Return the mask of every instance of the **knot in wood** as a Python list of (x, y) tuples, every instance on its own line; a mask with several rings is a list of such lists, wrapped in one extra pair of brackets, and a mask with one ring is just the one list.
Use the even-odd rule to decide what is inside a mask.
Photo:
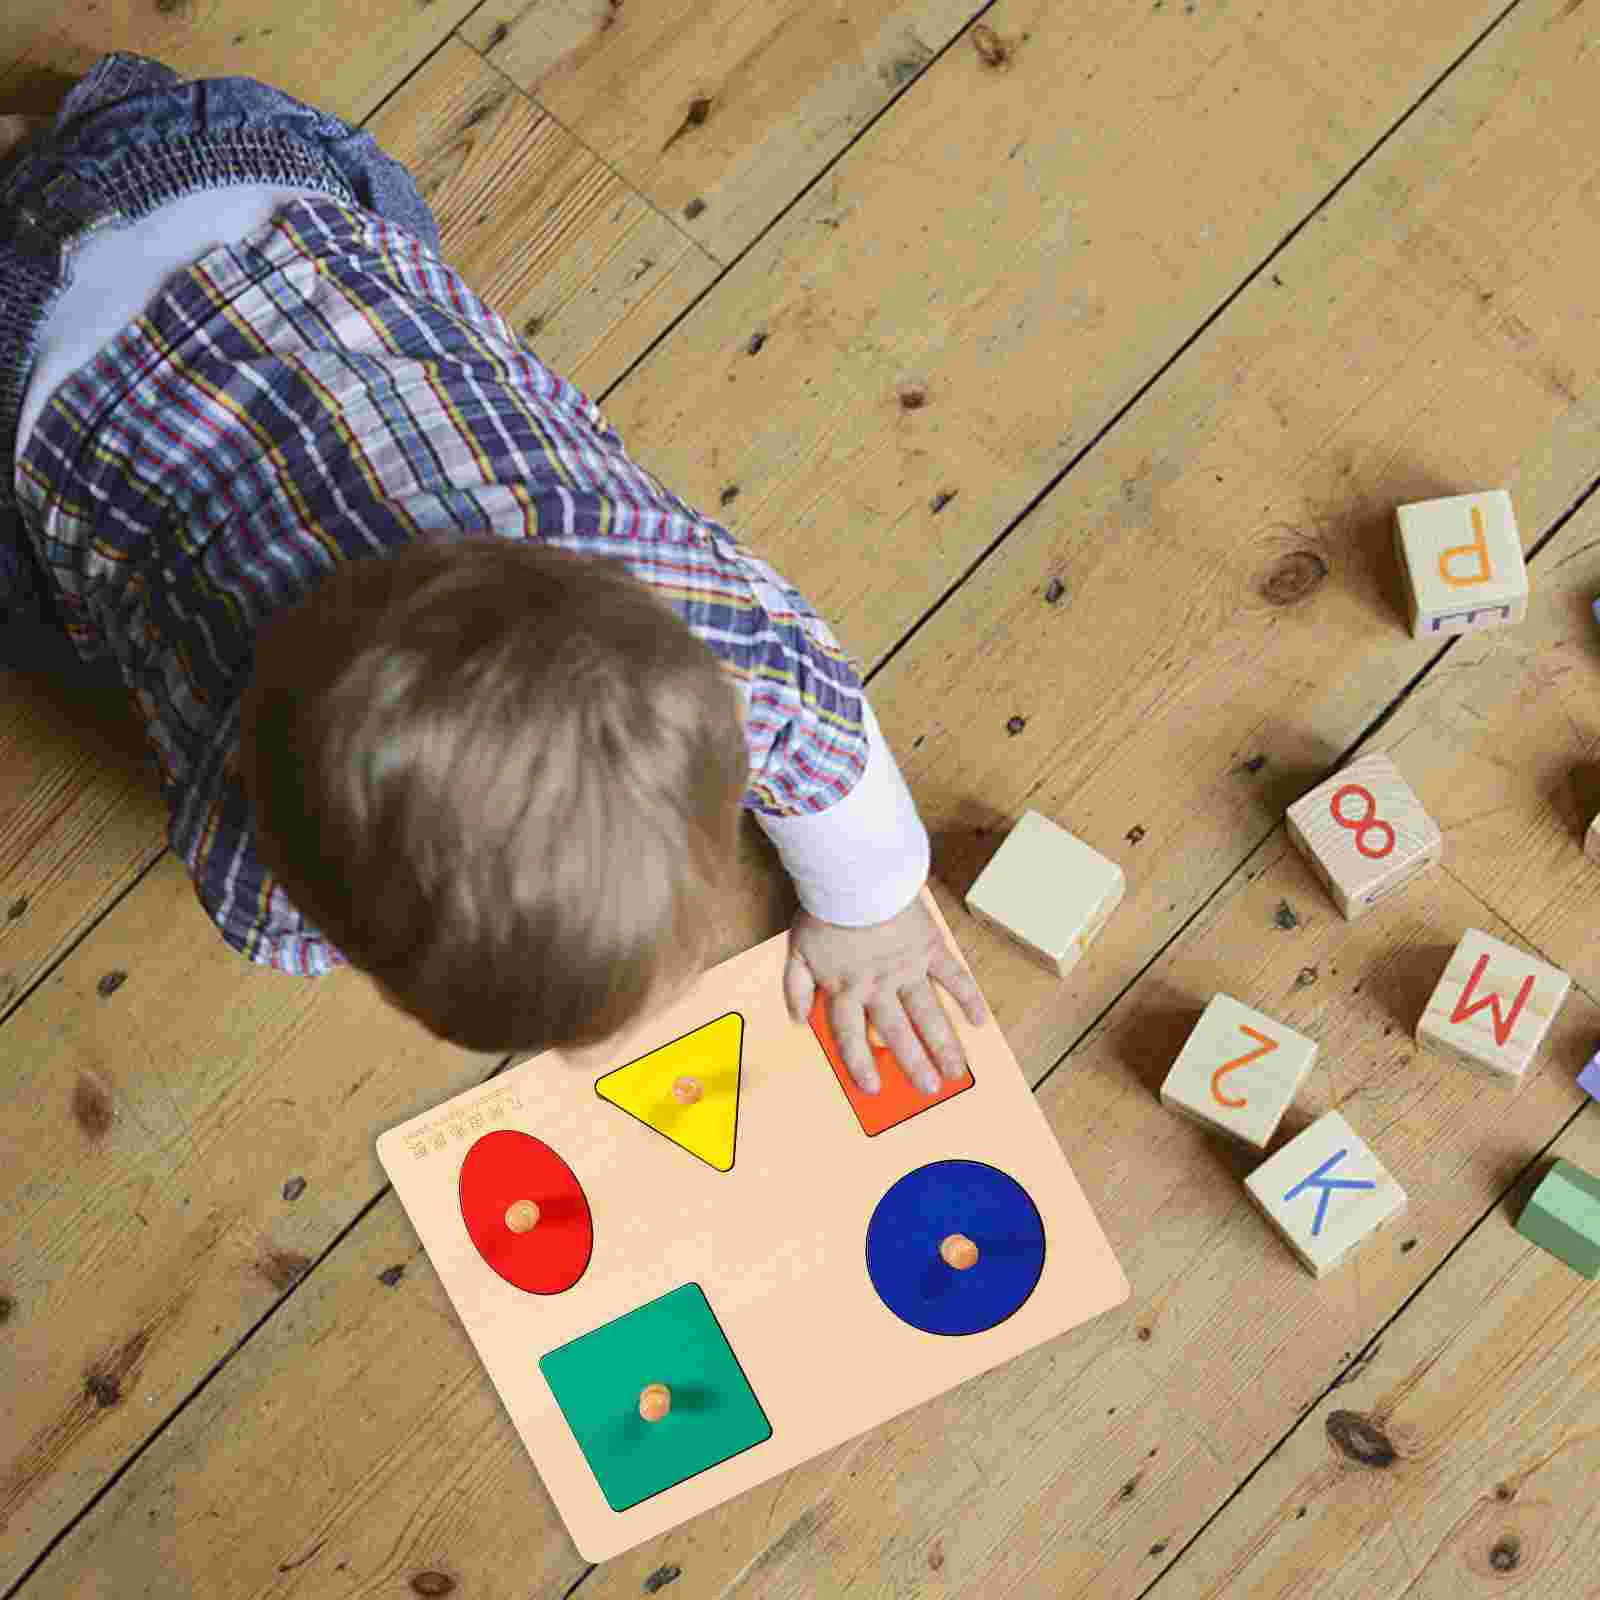
[(1489, 1553), (1489, 1565), (1494, 1571), (1508, 1573), (1517, 1569), (1521, 1563), (1521, 1540), (1516, 1534), (1508, 1534), (1497, 1540)]
[(1301, 602), (1314, 592), (1328, 576), (1329, 566), (1322, 556), (1311, 550), (1295, 550), (1276, 558), (1261, 575), (1257, 584), (1258, 593), (1268, 604), (1278, 607), (1287, 607)]
[(1348, 1410), (1336, 1410), (1329, 1414), (1325, 1425), (1328, 1439), (1343, 1456), (1359, 1465), (1379, 1469), (1391, 1467), (1398, 1458), (1398, 1453), (1385, 1431), (1365, 1416)]

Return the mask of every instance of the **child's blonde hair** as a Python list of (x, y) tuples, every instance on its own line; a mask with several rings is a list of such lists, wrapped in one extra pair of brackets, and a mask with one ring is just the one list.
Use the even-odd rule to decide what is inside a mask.
[(297, 907), (336, 948), (438, 1037), (471, 1050), (519, 1052), (595, 1046), (638, 1018), (660, 986), (692, 978), (711, 946), (735, 861), (748, 764), (739, 691), (708, 646), (622, 564), (492, 536), (409, 546), (396, 553), (342, 564), (262, 629), (241, 710), (240, 779), (255, 811), (258, 856)]

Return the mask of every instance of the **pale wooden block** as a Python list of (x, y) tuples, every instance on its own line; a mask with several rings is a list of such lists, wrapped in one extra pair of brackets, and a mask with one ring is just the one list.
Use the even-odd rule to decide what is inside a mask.
[(1406, 1194), (1340, 1112), (1328, 1111), (1244, 1180), (1250, 1197), (1309, 1271), (1319, 1278), (1331, 1271), (1361, 1242), (1407, 1207)]
[(1227, 995), (1215, 994), (1180, 1052), (1159, 1093), (1163, 1104), (1211, 1129), (1237, 1139), (1258, 1150), (1264, 1150), (1276, 1132), (1283, 1115), (1314, 1064), (1317, 1042)]
[(1395, 516), (1395, 546), (1406, 589), (1413, 637), (1440, 637), (1522, 622), (1526, 616), (1529, 588), (1522, 548), (1509, 493), (1495, 490), (1397, 506)]
[(1126, 881), (1121, 867), (1037, 811), (1026, 811), (965, 896), (966, 908), (979, 920), (997, 930), (1059, 976), (1066, 977), (1101, 930), (1123, 897)]
[(1468, 929), (1457, 946), (1417, 1025), (1417, 1042), (1496, 1077), (1520, 1083), (1571, 988), (1568, 975), (1544, 961), (1479, 930)]
[(1290, 839), (1312, 867), (1345, 918), (1351, 922), (1442, 858), (1442, 834), (1391, 760), (1382, 753), (1372, 753), (1349, 764), (1288, 808), (1285, 823)]
[(1600, 860), (1600, 815), (1591, 822), (1586, 834), (1584, 846), (1585, 854), (1592, 859)]

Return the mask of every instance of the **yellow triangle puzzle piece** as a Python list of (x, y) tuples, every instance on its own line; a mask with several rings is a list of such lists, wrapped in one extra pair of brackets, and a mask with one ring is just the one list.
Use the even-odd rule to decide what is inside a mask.
[[(730, 1171), (734, 1160), (744, 1022), (735, 1011), (718, 1018), (599, 1078), (594, 1085), (599, 1095), (719, 1171)], [(692, 1078), (701, 1090), (699, 1099), (685, 1105), (674, 1089), (680, 1078)]]

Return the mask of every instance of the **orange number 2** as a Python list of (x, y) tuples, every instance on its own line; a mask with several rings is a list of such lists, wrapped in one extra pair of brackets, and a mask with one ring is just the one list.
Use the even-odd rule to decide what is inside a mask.
[(1228, 1099), (1222, 1095), (1219, 1085), (1224, 1074), (1242, 1067), (1279, 1048), (1279, 1042), (1264, 1035), (1247, 1025), (1239, 1024), (1240, 1031), (1259, 1042), (1260, 1048), (1228, 1061), (1217, 1068), (1211, 1080), (1211, 1088), (1214, 1099), (1221, 1105), (1238, 1108), (1248, 1105), (1248, 1098)]

